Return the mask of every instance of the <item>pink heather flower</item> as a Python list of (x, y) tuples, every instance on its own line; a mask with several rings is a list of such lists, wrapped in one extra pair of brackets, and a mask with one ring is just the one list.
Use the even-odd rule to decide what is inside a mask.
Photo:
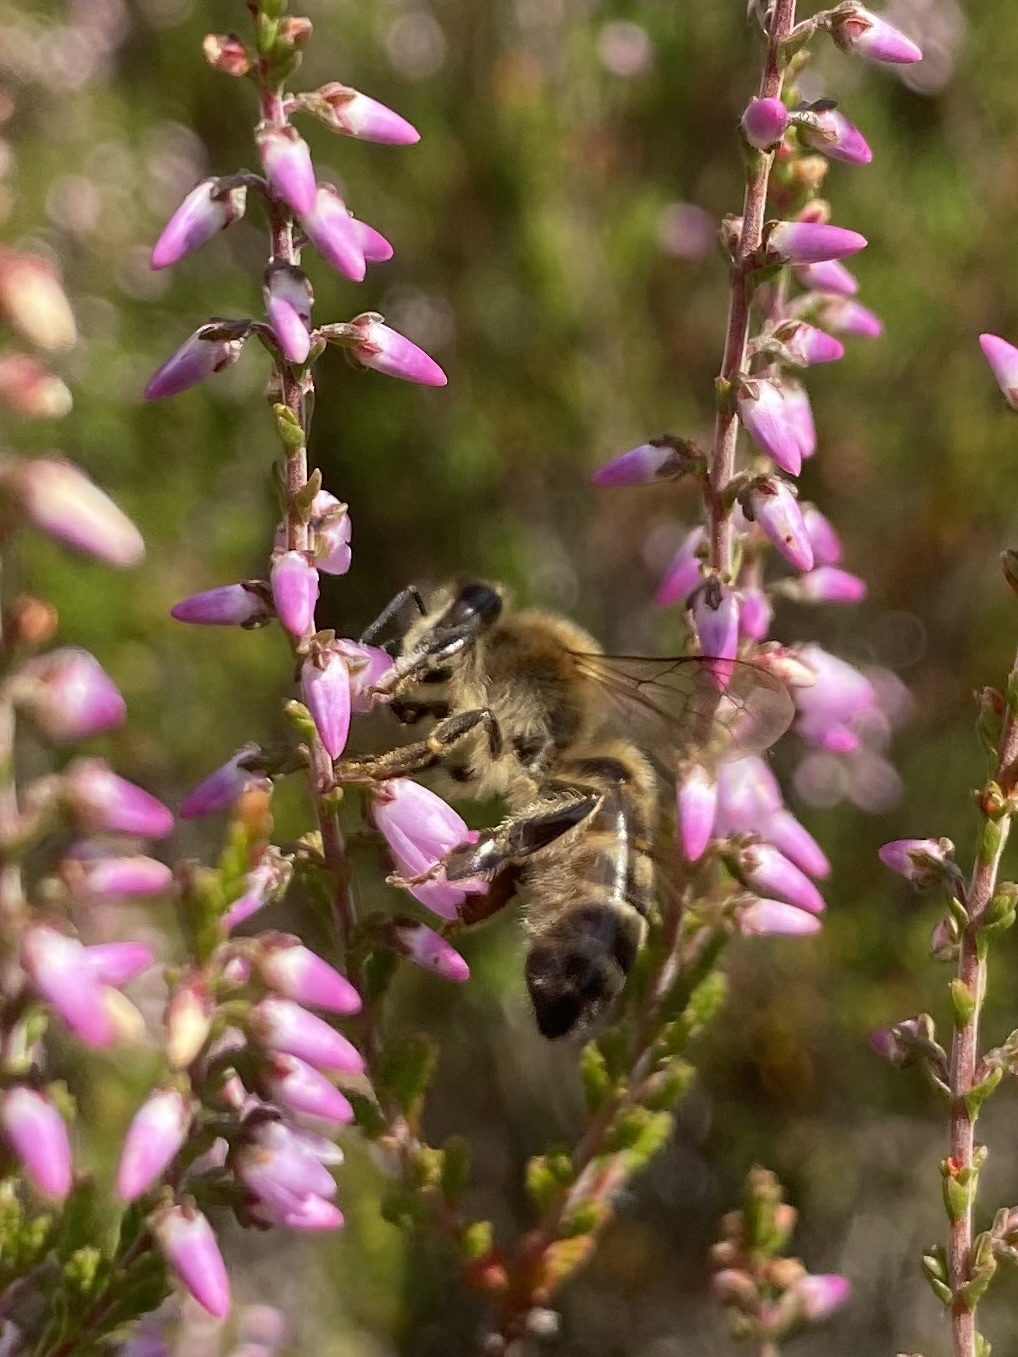
[(701, 579), (701, 566), (699, 550), (706, 537), (703, 527), (696, 527), (688, 534), (673, 557), (655, 594), (655, 601), (660, 607), (677, 603), (685, 604)]
[[(336, 575), (344, 575), (349, 570), (352, 557), (350, 545), (352, 527), (348, 507), (327, 491), (320, 490), (313, 499), (309, 526), (313, 535), (312, 548), (316, 567), (320, 572)], [(278, 523), (274, 545), (276, 551), (286, 551), (286, 523)]]
[(351, 219), (354, 231), (366, 263), (374, 263), (387, 262), (393, 257), (394, 251), (390, 242), (379, 232), (367, 224), (356, 219)]
[(400, 334), (384, 324), (381, 315), (369, 312), (356, 317), (348, 325), (356, 337), (348, 352), (356, 363), (384, 374), (419, 384), (431, 386), (443, 386), (447, 384), (446, 374), (424, 351)]
[(268, 318), (284, 356), (290, 362), (304, 364), (310, 351), (310, 329), (313, 295), (307, 277), (299, 267), (281, 262), (273, 262), (266, 271), (263, 290)]
[(100, 899), (118, 899), (132, 896), (161, 894), (170, 888), (173, 880), (172, 870), (165, 864), (147, 856), (139, 855), (124, 857), (84, 855), (65, 859), (61, 865), (61, 874), (75, 899), (82, 902)]
[(843, 297), (829, 299), (820, 309), (818, 315), (823, 324), (833, 330), (853, 337), (878, 338), (883, 334), (883, 323), (878, 315), (860, 302)]
[(155, 1090), (142, 1105), (132, 1120), (126, 1135), (119, 1162), (116, 1180), (117, 1193), (124, 1202), (133, 1202), (152, 1186), (176, 1155), (183, 1144), (193, 1119), (193, 1108), (177, 1088)]
[(857, 232), (828, 224), (796, 221), (776, 221), (765, 227), (765, 246), (768, 259), (776, 263), (809, 264), (835, 260), (859, 251), (867, 245), (866, 239)]
[(754, 484), (747, 495), (753, 517), (762, 531), (789, 563), (801, 571), (810, 571), (813, 565), (813, 552), (802, 516), (795, 496), (785, 482), (773, 476)]
[(269, 903), (281, 898), (288, 886), (292, 875), (292, 862), (284, 858), (274, 848), (268, 848), (260, 861), (246, 876), (244, 893), (230, 904), (222, 919), (225, 929), (231, 930)]
[(277, 616), (285, 628), (294, 636), (303, 637), (314, 630), (314, 615), (319, 593), (318, 572), (307, 552), (285, 551), (274, 558), (270, 571), (270, 584)]
[(43, 1094), (27, 1087), (13, 1086), (0, 1093), (0, 1126), (36, 1190), (52, 1200), (63, 1201), (72, 1187), (72, 1165), (67, 1125), (57, 1109)]
[(773, 814), (781, 810), (783, 805), (780, 788), (774, 775), (764, 761), (755, 755), (721, 764), (717, 772), (718, 790), (717, 833), (723, 835), (759, 832), (761, 824)]
[(215, 323), (198, 328), (153, 375), (146, 386), (144, 394), (146, 400), (159, 400), (178, 394), (228, 367), (238, 360), (247, 336), (246, 332), (230, 338), (221, 338), (217, 332), (221, 328)]
[(839, 360), (844, 354), (844, 347), (839, 340), (816, 327), (803, 322), (796, 322), (791, 333), (783, 342), (795, 361), (804, 366), (821, 364)]
[(787, 810), (782, 809), (774, 813), (760, 825), (760, 833), (786, 858), (808, 875), (815, 878), (829, 876), (831, 869), (830, 862), (816, 841), (799, 821)]
[(223, 190), (224, 180), (209, 178), (198, 184), (184, 199), (167, 224), (152, 251), (151, 266), (157, 270), (170, 266), (201, 247), (219, 232), (244, 214), (246, 203), (246, 186), (238, 185)]
[(312, 648), (301, 664), (301, 685), (303, 700), (310, 713), (322, 743), (330, 758), (337, 759), (345, 748), (349, 732), (351, 716), (351, 685), (344, 654), (337, 646)]
[(711, 838), (717, 811), (718, 791), (716, 779), (702, 764), (688, 763), (680, 768), (676, 786), (677, 806), (677, 823), (679, 842), (685, 861), (694, 862), (701, 858)]
[(935, 839), (905, 839), (889, 842), (879, 849), (880, 860), (886, 867), (900, 875), (917, 888), (923, 888), (938, 884), (956, 872), (953, 861), (954, 845), (948, 838)]
[(206, 778), (191, 791), (181, 804), (180, 811), (181, 818), (197, 818), (214, 813), (232, 806), (250, 785), (266, 782), (265, 775), (243, 766), (245, 762), (260, 754), (259, 745), (249, 743), (236, 752), (227, 762)]
[(1007, 404), (1013, 409), (1018, 410), (1018, 349), (1000, 337), (989, 333), (984, 333), (978, 338), (981, 348)]
[(856, 603), (865, 598), (867, 591), (866, 582), (859, 577), (836, 566), (820, 566), (803, 576), (797, 583), (796, 596), (805, 601), (816, 603)]
[(50, 740), (67, 741), (82, 739), (109, 729), (121, 723), (126, 713), (126, 704), (114, 682), (89, 652), (77, 647), (63, 647), (29, 661), (13, 677), (16, 701), (28, 711), (37, 726)]
[(104, 985), (119, 988), (154, 963), (155, 956), (151, 947), (144, 943), (127, 941), (93, 945), (85, 947), (85, 957), (97, 979)]
[(64, 382), (33, 356), (16, 352), (0, 355), (0, 402), (17, 413), (33, 419), (59, 419), (68, 414), (73, 407), (73, 395)]
[(393, 659), (386, 651), (374, 646), (366, 645), (340, 637), (334, 643), (335, 648), (344, 655), (348, 672), (352, 711), (361, 714), (369, 712), (373, 706), (371, 691), (393, 666)]
[(317, 185), (309, 148), (293, 127), (287, 126), (262, 126), (255, 132), (259, 155), (271, 192), (299, 215), (311, 212), (315, 204)]
[(673, 478), (682, 467), (673, 440), (666, 438), (652, 440), (617, 456), (596, 470), (591, 477), (592, 484), (602, 487), (611, 488), (635, 486)]
[(316, 1230), (341, 1228), (343, 1216), (329, 1200), (336, 1192), (336, 1185), (324, 1162), (318, 1158), (301, 1133), (292, 1131), (280, 1121), (261, 1121), (249, 1134), (249, 1140), (233, 1155), (233, 1165), (238, 1178), (253, 1196), (246, 1206), (252, 1217), (263, 1224), (279, 1224), (291, 1227)]
[(171, 1069), (184, 1069), (191, 1065), (203, 1048), (209, 1036), (215, 1008), (212, 997), (204, 980), (197, 975), (186, 975), (169, 995), (164, 1014), (164, 1046)]
[(859, 746), (854, 726), (877, 707), (876, 693), (870, 680), (851, 665), (811, 644), (799, 648), (799, 656), (816, 674), (817, 680), (814, 686), (794, 689), (793, 694), (798, 714), (796, 728), (808, 741), (833, 752), (849, 752)]
[(795, 935), (807, 935), (817, 933), (821, 927), (820, 919), (794, 906), (779, 900), (760, 899), (739, 909), (737, 919), (739, 931), (744, 935), (765, 935), (772, 934)]
[(165, 838), (172, 832), (174, 821), (172, 813), (166, 806), (139, 787), (114, 774), (104, 761), (96, 759), (77, 759), (68, 766), (63, 775), (66, 802), (79, 826), (84, 829), (136, 835), (143, 838)]
[(792, 432), (798, 443), (802, 460), (807, 460), (812, 457), (816, 449), (816, 435), (811, 406), (805, 387), (800, 383), (790, 379), (784, 379), (780, 388), (784, 401), (785, 415)]
[(346, 1124), (353, 1120), (354, 1112), (347, 1098), (320, 1072), (296, 1056), (279, 1054), (271, 1058), (261, 1075), (267, 1096), (286, 1111), (316, 1118), (339, 1125)]
[(752, 585), (741, 588), (742, 602), (739, 618), (740, 635), (754, 641), (761, 641), (767, 636), (773, 617), (773, 609), (765, 591)]
[(842, 544), (834, 527), (815, 505), (808, 503), (801, 506), (803, 520), (813, 553), (814, 563), (817, 567), (836, 565), (840, 562), (842, 555)]
[(79, 469), (68, 461), (57, 459), (38, 459), (18, 463), (2, 472), (2, 485), (35, 527), (80, 552), (117, 567), (133, 566), (143, 558), (145, 550), (140, 532), (120, 509)]
[(270, 996), (259, 1001), (251, 1011), (250, 1020), (251, 1032), (257, 1042), (271, 1052), (294, 1055), (320, 1070), (354, 1074), (363, 1073), (363, 1060), (352, 1044), (329, 1024), (309, 1013), (295, 1002), (285, 998)]
[(763, 151), (768, 151), (780, 142), (788, 126), (788, 110), (780, 99), (754, 97), (742, 116), (741, 125), (746, 141), (752, 146)]
[(800, 434), (791, 418), (782, 388), (770, 380), (751, 379), (741, 383), (737, 400), (737, 415), (756, 445), (782, 469), (791, 475), (798, 475), (801, 468), (802, 455)]
[(826, 1319), (848, 1302), (851, 1296), (851, 1283), (846, 1277), (836, 1274), (820, 1274), (803, 1276), (791, 1288), (800, 1303), (802, 1317), (809, 1323), (818, 1323)]
[(333, 129), (346, 135), (378, 143), (397, 145), (413, 144), (420, 140), (420, 135), (410, 123), (381, 103), (355, 90), (336, 83), (329, 83), (315, 92), (314, 99), (322, 103), (326, 111), (323, 115)]
[(795, 268), (796, 279), (805, 289), (816, 292), (846, 296), (853, 296), (858, 290), (858, 282), (848, 269), (837, 260), (801, 265)]
[(831, 36), (838, 47), (844, 51), (856, 54), (873, 61), (891, 64), (909, 64), (922, 60), (922, 53), (919, 47), (891, 24), (875, 15), (861, 5), (856, 4), (846, 11), (834, 11), (830, 27)]
[[(440, 861), (454, 848), (470, 840), (470, 832), (461, 816), (435, 793), (415, 782), (404, 778), (388, 781), (371, 800), (370, 811), (373, 822), (386, 840), (399, 874), (406, 878), (412, 878), (426, 871)], [(440, 917), (454, 919), (472, 883), (458, 882), (454, 885), (438, 880), (410, 887), (410, 894)]]
[(361, 1008), (360, 996), (347, 979), (293, 936), (285, 934), (271, 934), (261, 938), (262, 949), (256, 960), (256, 968), (264, 983), (284, 996), (301, 1004), (325, 1009), (343, 1015), (358, 1013)]
[(739, 604), (735, 594), (728, 588), (710, 580), (695, 596), (692, 611), (701, 653), (711, 661), (708, 666), (715, 685), (722, 691), (730, 681), (734, 670), (732, 662), (737, 654), (739, 626)]
[(345, 277), (356, 282), (362, 281), (366, 273), (365, 259), (357, 230), (345, 204), (338, 192), (330, 185), (320, 185), (311, 208), (300, 214), (301, 225), (309, 240), (328, 263)]
[(469, 967), (461, 955), (439, 934), (427, 927), (414, 921), (400, 920), (392, 925), (387, 935), (393, 947), (415, 964), (445, 980), (455, 983), (464, 983), (469, 977)]
[(869, 164), (872, 159), (872, 151), (859, 130), (837, 109), (831, 108), (812, 113), (817, 127), (802, 125), (799, 129), (800, 135), (807, 145), (823, 153), (832, 159), (852, 164)]
[(824, 912), (825, 902), (812, 881), (773, 847), (766, 843), (758, 843), (744, 849), (737, 859), (733, 859), (733, 869), (747, 887), (762, 896), (784, 901), (811, 914), (819, 915)]
[(36, 990), (50, 1005), (76, 1037), (89, 1047), (102, 1048), (112, 1044), (116, 1035), (106, 1004), (104, 987), (98, 979), (81, 942), (44, 924), (31, 924), (25, 933), (22, 942), (22, 962)]
[(156, 1211), (149, 1219), (149, 1227), (168, 1264), (184, 1287), (207, 1312), (217, 1318), (224, 1318), (230, 1310), (230, 1289), (228, 1275), (213, 1231), (207, 1219), (192, 1205), (176, 1205)]
[(238, 626), (246, 628), (255, 628), (269, 621), (274, 615), (264, 584), (258, 580), (223, 586), (186, 597), (171, 608), (170, 615), (176, 620), (192, 624), (216, 626)]
[(4, 249), (0, 254), (0, 311), (30, 343), (46, 350), (70, 348), (76, 341), (77, 335), (74, 317), (55, 264), (43, 256)]

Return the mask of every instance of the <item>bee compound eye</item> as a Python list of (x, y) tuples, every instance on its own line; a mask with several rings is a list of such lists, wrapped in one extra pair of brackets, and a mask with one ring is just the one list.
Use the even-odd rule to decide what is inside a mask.
[(501, 614), (503, 603), (501, 595), (491, 586), (482, 582), (470, 582), (461, 586), (445, 616), (444, 623), (449, 626), (456, 626), (473, 621), (483, 626), (490, 626)]
[(623, 982), (621, 970), (610, 954), (586, 940), (571, 942), (536, 943), (528, 954), (525, 964), (525, 975), (538, 1029), (543, 1037), (553, 1040), (590, 1027), (618, 993)]

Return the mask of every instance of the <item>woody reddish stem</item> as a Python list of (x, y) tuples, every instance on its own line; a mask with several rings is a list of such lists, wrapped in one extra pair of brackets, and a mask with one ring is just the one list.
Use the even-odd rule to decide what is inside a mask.
[[(728, 323), (721, 369), (717, 380), (718, 404), (709, 463), (709, 475), (706, 498), (710, 524), (710, 565), (723, 576), (731, 578), (733, 565), (733, 529), (730, 512), (725, 508), (723, 494), (734, 473), (739, 423), (731, 397), (731, 383), (745, 366), (750, 324), (751, 282), (750, 258), (760, 246), (766, 208), (769, 179), (774, 157), (773, 153), (753, 152), (750, 159), (744, 196), (741, 237), (732, 266)], [(783, 79), (780, 46), (794, 28), (796, 0), (776, 0), (771, 12), (767, 54), (759, 91), (760, 98), (780, 98)]]
[[(948, 1252), (948, 1284), (955, 1298), (951, 1310), (954, 1357), (977, 1357), (975, 1309), (960, 1294), (971, 1276), (974, 1208), (978, 1180), (974, 1174), (975, 1126), (979, 1108), (969, 1108), (965, 1099), (978, 1081), (979, 1025), (987, 979), (984, 936), (980, 931), (981, 922), (996, 891), (999, 865), (1011, 825), (1011, 814), (994, 815), (985, 807), (977, 856), (965, 900), (969, 921), (961, 937), (957, 977), (972, 1001), (967, 1018), (957, 1020), (951, 1049), (950, 1084), (952, 1099), (949, 1173), (970, 1175), (964, 1209), (949, 1221)], [(1010, 695), (1018, 683), (1018, 656), (1008, 683), (1009, 692), (994, 779), (1006, 799), (1014, 795), (1018, 781), (1018, 726)]]

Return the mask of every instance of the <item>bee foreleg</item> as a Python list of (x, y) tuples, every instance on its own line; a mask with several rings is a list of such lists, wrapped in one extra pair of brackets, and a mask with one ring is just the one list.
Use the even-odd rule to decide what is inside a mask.
[(490, 876), (543, 850), (595, 813), (602, 806), (603, 798), (600, 794), (586, 794), (567, 801), (540, 802), (516, 815), (512, 816), (495, 828), (482, 834), (476, 843), (452, 850), (443, 861), (445, 880), (452, 882), (480, 875)]
[(454, 748), (481, 726), (485, 727), (492, 757), (497, 757), (502, 748), (501, 733), (493, 713), (487, 707), (456, 713), (438, 722), (425, 740), (375, 755), (354, 756), (337, 761), (334, 766), (337, 783), (374, 782), (413, 775), (441, 763)]
[(360, 638), (360, 643), (367, 643), (385, 627), (393, 618), (397, 616), (408, 601), (412, 600), (415, 604), (422, 616), (426, 613), (426, 607), (420, 592), (413, 586), (408, 586), (395, 595), (371, 624), (365, 629)]

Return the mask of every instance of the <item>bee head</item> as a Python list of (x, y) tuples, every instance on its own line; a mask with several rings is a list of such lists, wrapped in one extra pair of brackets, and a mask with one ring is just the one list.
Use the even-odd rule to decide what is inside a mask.
[(535, 943), (525, 961), (525, 975), (539, 1031), (545, 1038), (554, 1039), (570, 1035), (587, 1035), (614, 1003), (625, 983), (625, 973), (611, 951), (593, 937), (578, 936), (568, 939), (552, 939)]
[(486, 630), (498, 620), (503, 608), (503, 596), (497, 587), (483, 581), (468, 580), (458, 582), (453, 588), (451, 601), (443, 614), (437, 626), (443, 630), (452, 629), (480, 632)]

